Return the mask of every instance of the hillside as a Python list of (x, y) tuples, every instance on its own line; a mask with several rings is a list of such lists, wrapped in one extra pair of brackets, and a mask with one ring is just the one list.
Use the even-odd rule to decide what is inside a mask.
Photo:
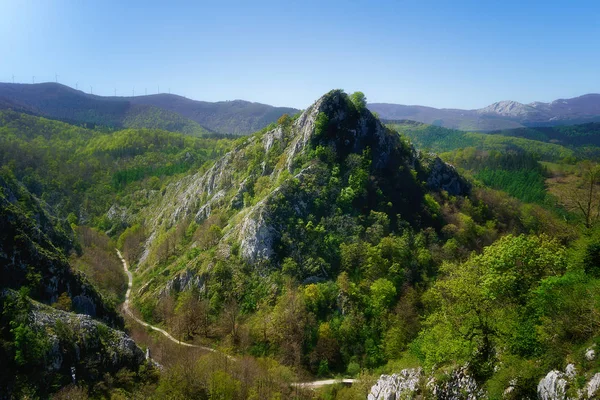
[[(398, 365), (418, 365), (424, 368), (401, 373), (430, 383), (426, 387), (413, 384), (422, 393), (452, 393), (465, 390), (469, 393), (502, 393), (525, 362), (536, 366), (525, 370), (527, 380), (516, 392), (529, 396), (549, 369), (563, 362), (572, 346), (582, 346), (594, 336), (590, 331), (578, 339), (560, 335), (561, 350), (537, 352), (550, 346), (557, 332), (550, 315), (559, 300), (540, 296), (540, 286), (555, 294), (557, 281), (576, 287), (586, 284), (584, 275), (567, 275), (566, 245), (576, 237), (572, 227), (538, 204), (525, 204), (479, 184), (472, 186), (454, 168), (433, 155), (424, 155), (366, 110), (363, 97), (332, 90), (296, 118), (281, 120), (279, 125), (242, 140), (209, 168), (173, 181), (138, 211), (119, 205), (121, 212), (110, 220), (115, 226), (135, 224), (137, 230), (124, 230), (119, 239), (133, 272), (132, 305), (145, 321), (169, 331), (174, 338), (202, 345), (209, 343), (238, 358), (247, 355), (274, 358), (282, 364), (323, 377), (339, 374), (355, 374), (362, 368), (392, 370)], [(491, 168), (481, 179), (497, 182), (494, 171), (509, 176), (538, 165), (525, 148), (518, 152), (487, 151), (493, 159), (473, 158)], [(562, 146), (536, 142), (549, 158), (564, 156)], [(510, 138), (497, 149), (531, 146), (534, 141)], [(535, 174), (511, 190), (524, 197)], [(512, 334), (522, 323), (529, 327), (527, 332)], [(525, 201), (544, 203), (544, 199), (531, 196)], [(568, 306), (559, 312), (560, 318), (570, 313)], [(245, 398), (243, 389), (232, 397)], [(579, 268), (573, 259), (569, 268)]]
[(564, 146), (580, 147), (585, 146), (600, 146), (600, 123), (589, 123), (585, 124), (564, 126), (544, 127), (536, 127), (512, 129), (488, 132), (491, 134), (497, 134), (507, 136), (521, 137), (534, 140), (560, 144)]
[(116, 128), (144, 128), (161, 129), (199, 136), (212, 132), (227, 134), (247, 134), (260, 129), (276, 121), (284, 113), (294, 114), (297, 110), (289, 108), (283, 108), (238, 100), (229, 102), (219, 102), (215, 103), (195, 101), (179, 96), (165, 94), (131, 97), (107, 97), (88, 94), (57, 83), (23, 84), (0, 83), (0, 109), (8, 109), (77, 124), (85, 124), (89, 127), (98, 126)]
[(388, 123), (390, 127), (408, 138), (419, 148), (440, 153), (463, 149), (469, 147), (487, 151), (493, 150), (498, 151), (506, 151), (512, 149), (535, 154), (543, 160), (552, 161), (576, 156), (576, 150), (554, 143), (548, 143), (532, 139), (528, 139), (520, 137), (506, 136), (499, 134), (493, 135), (482, 133), (468, 132), (410, 121), (393, 121)]
[(139, 96), (127, 98), (132, 104), (152, 106), (171, 111), (191, 120), (214, 132), (229, 134), (243, 135), (255, 132), (278, 120), (284, 114), (295, 115), (299, 110), (286, 107), (275, 107), (268, 105), (240, 100), (213, 102), (196, 101), (180, 96), (168, 94), (156, 94), (158, 95)]
[[(147, 398), (228, 398), (364, 399), (370, 387), (373, 398), (408, 387), (427, 398), (457, 398), (458, 393), (498, 399), (510, 387), (517, 398), (535, 397), (538, 383), (552, 386), (551, 370), (575, 391), (593, 383), (597, 362), (586, 358), (598, 337), (598, 233), (584, 227), (582, 216), (559, 207), (545, 187), (549, 164), (565, 173), (576, 168), (577, 149), (524, 138), (464, 132), (407, 121), (387, 127), (366, 108), (364, 94), (334, 90), (321, 97), (301, 114), (280, 118), (276, 124), (237, 140), (198, 137), (150, 129), (93, 130), (13, 111), (0, 112), (0, 161), (4, 176), (3, 227), (0, 254), (8, 265), (3, 290), (2, 349), (26, 384), (6, 379), (1, 383), (19, 395), (28, 390), (57, 391), (48, 381), (68, 382), (70, 362), (75, 358), (80, 383), (63, 391), (80, 390), (100, 399), (142, 391)], [(123, 326), (111, 303), (123, 300), (127, 286), (115, 248), (119, 249), (133, 274), (128, 309), (136, 317), (127, 325), (136, 342), (148, 346), (165, 370), (150, 374), (138, 347), (118, 330)], [(321, 381), (340, 375), (356, 379), (350, 389), (335, 385), (312, 391), (297, 382)], [(37, 382), (29, 371), (57, 360), (56, 346), (66, 358)], [(585, 169), (567, 176), (572, 192), (587, 193)], [(418, 148), (438, 150), (459, 169)], [(567, 362), (577, 364), (577, 378), (562, 372)], [(146, 328), (151, 323), (153, 332), (168, 332), (167, 344)], [(104, 321), (72, 314), (72, 310), (94, 315)], [(376, 377), (373, 373), (396, 372), (395, 377)], [(89, 367), (94, 353), (99, 353), (94, 369)], [(211, 349), (207, 356), (193, 351)]]
[(105, 301), (85, 276), (71, 269), (66, 256), (76, 246), (70, 226), (47, 212), (47, 207), (24, 188), (5, 169), (0, 174), (0, 274), (0, 360), (0, 398), (6, 394), (21, 397), (36, 393), (45, 397), (56, 386), (71, 383), (73, 374), (80, 380), (96, 381), (106, 373), (115, 373), (125, 367), (135, 371), (144, 363), (144, 354), (129, 337), (119, 330), (123, 328), (123, 321), (114, 306)]
[(333, 90), (317, 101), (299, 117), (282, 121), (276, 128), (247, 137), (207, 169), (172, 182), (138, 212), (121, 205), (122, 212), (112, 218), (113, 225), (134, 224), (144, 228), (124, 231), (119, 239), (127, 259), (134, 268), (133, 303), (145, 320), (170, 330), (175, 338), (198, 343), (209, 341), (239, 353), (273, 357), (285, 364), (324, 376), (358, 368), (375, 368), (401, 355), (420, 330), (418, 288), (434, 279), (443, 260), (463, 260), (507, 233), (535, 232), (555, 223), (550, 214), (535, 227), (530, 213), (545, 213), (538, 207), (522, 208), (519, 202), (485, 190), (472, 191), (471, 185), (450, 166), (434, 156), (424, 155), (373, 116), (357, 96)]
[(127, 129), (114, 131), (94, 130), (17, 112), (0, 110), (0, 165), (11, 166), (16, 177), (34, 194), (42, 198), (52, 207), (54, 212), (63, 218), (72, 213), (75, 220), (83, 224), (96, 223), (109, 209), (117, 196), (128, 193), (128, 188), (133, 187), (137, 190), (144, 188), (160, 188), (161, 181), (201, 166), (204, 162), (217, 156), (226, 149), (230, 141), (226, 139), (200, 138), (183, 134), (154, 129)]
[[(337, 209), (355, 217), (382, 212), (392, 225), (399, 223), (399, 214), (404, 221), (417, 226), (435, 224), (435, 219), (424, 204), (425, 189), (420, 181), (431, 182), (431, 186), (457, 194), (466, 193), (468, 186), (453, 170), (434, 159), (421, 158), (412, 147), (386, 128), (366, 110), (355, 108), (343, 92), (333, 91), (319, 100), (298, 118), (263, 134), (252, 136), (216, 162), (208, 171), (188, 176), (168, 186), (165, 193), (140, 214), (149, 217), (143, 221), (150, 233), (140, 263), (156, 259), (157, 246), (179, 223), (190, 224), (193, 220), (197, 225), (218, 215), (225, 219), (220, 242), (222, 246), (239, 248), (239, 253), (245, 261), (267, 263), (280, 267), (284, 259), (291, 257), (300, 267), (308, 253), (296, 247), (287, 236), (294, 232), (302, 236), (308, 235), (303, 226), (289, 225), (290, 219), (307, 220), (315, 224), (324, 223), (334, 217)], [(318, 252), (313, 255), (326, 262), (321, 270), (296, 271), (302, 279), (329, 276), (328, 268), (336, 268), (337, 258), (325, 259)], [(443, 179), (430, 174), (445, 174)], [(311, 241), (306, 247), (318, 246)]]
[(512, 129), (526, 127), (570, 125), (600, 121), (600, 94), (588, 94), (570, 99), (559, 99), (549, 103), (535, 102), (528, 104), (524, 104), (513, 101), (501, 101), (480, 109), (471, 110), (451, 109), (439, 109), (421, 106), (411, 106), (383, 103), (372, 103), (368, 105), (369, 109), (379, 114), (385, 120), (411, 120), (452, 129), (468, 131), (488, 131)]

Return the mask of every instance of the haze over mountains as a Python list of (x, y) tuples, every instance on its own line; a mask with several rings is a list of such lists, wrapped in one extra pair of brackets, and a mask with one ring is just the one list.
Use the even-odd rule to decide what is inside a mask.
[(212, 103), (192, 100), (178, 95), (164, 94), (129, 97), (98, 96), (80, 91), (58, 83), (22, 84), (0, 83), (0, 109), (9, 109), (73, 123), (83, 123), (117, 127), (137, 127), (158, 128), (186, 133), (199, 134), (210, 132), (244, 135), (252, 133), (276, 121), (283, 113), (294, 114), (299, 110), (291, 108), (273, 106), (240, 100), (217, 102)]
[(600, 94), (587, 94), (582, 96), (569, 99), (559, 99), (549, 103), (537, 102), (526, 104), (513, 101), (500, 101), (483, 108), (472, 110), (450, 109), (440, 109), (415, 105), (411, 106), (385, 103), (369, 103), (369, 108), (379, 114), (381, 118), (388, 120), (412, 120), (454, 129), (469, 131), (488, 131), (538, 126), (547, 126), (570, 125), (591, 122), (600, 121)]
[[(124, 127), (139, 128), (156, 128), (196, 135), (202, 135), (210, 132), (241, 135), (250, 134), (274, 122), (285, 113), (292, 115), (300, 110), (288, 107), (278, 107), (241, 100), (214, 102), (197, 101), (173, 94), (160, 94), (129, 97), (99, 96), (85, 93), (58, 83), (22, 84), (0, 83), (0, 109), (9, 109), (73, 123), (82, 123), (120, 128)], [(444, 127), (469, 131), (490, 131), (529, 127), (568, 125), (600, 121), (600, 94), (587, 94), (571, 99), (559, 99), (549, 103), (537, 102), (524, 104), (513, 101), (501, 101), (480, 109), (471, 110), (451, 109), (439, 109), (425, 106), (382, 103), (369, 103), (368, 109), (377, 112), (383, 120), (411, 120)]]

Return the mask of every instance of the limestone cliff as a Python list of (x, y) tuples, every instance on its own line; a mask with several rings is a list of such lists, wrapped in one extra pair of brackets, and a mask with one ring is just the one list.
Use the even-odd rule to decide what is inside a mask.
[[(453, 195), (465, 195), (471, 187), (454, 169), (437, 158), (423, 156), (397, 134), (384, 126), (367, 108), (354, 105), (343, 91), (335, 90), (323, 96), (300, 115), (279, 125), (244, 139), (228, 153), (209, 167), (172, 183), (159, 195), (153, 196), (149, 205), (138, 217), (145, 226), (148, 234), (141, 258), (137, 260), (143, 272), (159, 265), (159, 247), (174, 236), (181, 225), (201, 224), (215, 214), (226, 221), (223, 225), (217, 255), (222, 258), (230, 257), (232, 253), (239, 254), (243, 261), (252, 264), (261, 263), (277, 269), (285, 258), (293, 258), (300, 266), (310, 262), (316, 266), (310, 272), (300, 273), (303, 278), (320, 273), (318, 266), (322, 261), (311, 258), (289, 237), (295, 229), (290, 224), (315, 218), (328, 219), (338, 214), (367, 215), (372, 211), (386, 214), (394, 227), (401, 220), (416, 227), (439, 225), (439, 221), (426, 208), (423, 199), (427, 191), (447, 191)], [(180, 286), (154, 279), (145, 294), (149, 296)], [(175, 264), (185, 266), (185, 275), (194, 270), (193, 260), (182, 259)], [(176, 266), (163, 270), (163, 277), (181, 273), (182, 267)], [(305, 227), (294, 233), (310, 243)], [(210, 267), (206, 262), (204, 268), (195, 267), (198, 274), (206, 273)]]

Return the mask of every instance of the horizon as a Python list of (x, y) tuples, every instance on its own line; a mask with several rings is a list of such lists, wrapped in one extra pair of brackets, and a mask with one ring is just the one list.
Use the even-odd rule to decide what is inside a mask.
[[(141, 97), (161, 95), (170, 95), (184, 98), (192, 101), (214, 103), (241, 101), (260, 104), (282, 108), (294, 108), (302, 112), (327, 92), (323, 93), (317, 97), (310, 103), (303, 107), (297, 107), (282, 105), (271, 104), (259, 101), (253, 101), (241, 98), (211, 101), (207, 100), (188, 97), (178, 93), (170, 92), (163, 92), (129, 95), (106, 95), (86, 92), (85, 90), (79, 89), (60, 82), (52, 81), (48, 81), (32, 83), (20, 82), (8, 82), (0, 81), (0, 84), (23, 85), (34, 86), (32, 85), (54, 84), (66, 87), (86, 95), (104, 98), (115, 98), (128, 99), (134, 97)], [(472, 111), (487, 107), (496, 103), (516, 100), (505, 99), (495, 101), (491, 103), (475, 109), (460, 109), (449, 107), (436, 107), (425, 104), (406, 104), (383, 102), (374, 102), (368, 101), (367, 104), (384, 104), (405, 106), (412, 107), (424, 107), (433, 108), (441, 110), (457, 110)], [(592, 95), (600, 95), (600, 93), (589, 92), (571, 97), (561, 97), (547, 101), (541, 101), (537, 100), (527, 103), (517, 102), (525, 105), (530, 105), (534, 103), (550, 103), (554, 101), (576, 98)], [(367, 92), (365, 94), (368, 100)], [(349, 92), (342, 89), (349, 94)]]
[(4, 2), (0, 8), (0, 32), (4, 38), (0, 50), (7, 56), (0, 67), (0, 81), (20, 83), (57, 82), (88, 92), (91, 85), (96, 95), (128, 97), (135, 87), (136, 94), (171, 91), (187, 98), (213, 102), (236, 99), (301, 109), (332, 88), (344, 88), (347, 92), (364, 91), (370, 103), (390, 103), (456, 109), (478, 109), (503, 99), (527, 104), (535, 101), (546, 102), (600, 91), (600, 79), (594, 66), (600, 61), (600, 55), (590, 51), (600, 45), (600, 4), (585, 0), (576, 2), (579, 7), (565, 6), (562, 2), (535, 0), (526, 4), (513, 0), (499, 4), (472, 2), (453, 4), (438, 0), (426, 5), (413, 2), (399, 3), (383, 0), (375, 6), (365, 1), (348, 3), (337, 0), (324, 4), (312, 0), (301, 5), (285, 4), (271, 0), (248, 3), (230, 0), (216, 4), (188, 2), (184, 7), (174, 7), (156, 2), (104, 2), (100, 4), (75, 4), (65, 0), (58, 0), (41, 4), (27, 0), (21, 2)]

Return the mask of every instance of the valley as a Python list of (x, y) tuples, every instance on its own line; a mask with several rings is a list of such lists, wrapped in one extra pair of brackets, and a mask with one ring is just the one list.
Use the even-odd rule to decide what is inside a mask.
[[(1, 240), (4, 260), (3, 305), (3, 356), (21, 371), (43, 362), (49, 372), (40, 381), (22, 371), (23, 380), (1, 380), (6, 391), (48, 393), (59, 399), (79, 392), (96, 399), (120, 395), (137, 398), (282, 398), (381, 399), (391, 392), (408, 396), (455, 398), (466, 391), (470, 396), (496, 398), (510, 387), (516, 398), (538, 396), (540, 387), (556, 390), (557, 381), (573, 390), (594, 391), (596, 361), (586, 356), (595, 346), (600, 321), (597, 317), (598, 168), (594, 124), (483, 133), (466, 132), (412, 121), (383, 121), (369, 111), (364, 94), (332, 90), (299, 114), (285, 114), (254, 134), (240, 137), (190, 134), (162, 129), (86, 127), (10, 110), (0, 112), (0, 149), (3, 219), (11, 228)], [(114, 357), (97, 363), (74, 350), (83, 344)], [(573, 364), (577, 375), (563, 369)], [(104, 337), (96, 344), (90, 336)]]
[(599, 1), (518, 1), (270, 1), (26, 1), (0, 0), (0, 362), (0, 400), (600, 400), (600, 148)]

